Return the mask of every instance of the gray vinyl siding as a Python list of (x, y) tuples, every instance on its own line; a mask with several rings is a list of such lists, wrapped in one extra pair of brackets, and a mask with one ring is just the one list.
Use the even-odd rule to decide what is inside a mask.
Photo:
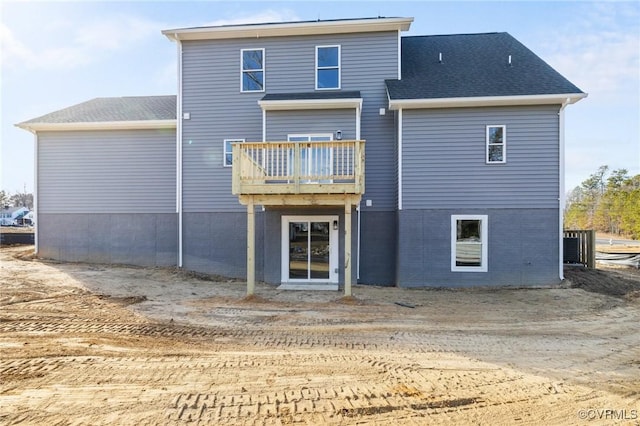
[[(409, 110), (403, 110), (402, 158), (403, 166), (402, 182), (403, 209), (464, 208), (557, 208), (559, 193), (559, 157), (558, 106), (501, 107)], [(507, 164), (485, 164), (485, 125), (502, 125), (506, 125), (506, 142)]]
[[(559, 217), (557, 209), (436, 209), (432, 210), (403, 210), (398, 212), (398, 231), (399, 246), (397, 270), (398, 277), (397, 284), (402, 287), (450, 287), (551, 285), (559, 283), (559, 246), (558, 223)], [(488, 272), (451, 272), (451, 215), (468, 214), (487, 215), (488, 225)]]
[[(262, 141), (262, 111), (257, 102), (267, 93), (315, 92), (315, 46), (341, 44), (341, 90), (359, 90), (363, 98), (363, 109), (361, 117), (361, 138), (366, 140), (366, 197), (372, 199), (374, 205), (368, 209), (393, 210), (396, 187), (392, 157), (394, 147), (393, 114), (379, 115), (379, 108), (387, 108), (387, 101), (384, 79), (397, 78), (398, 32), (309, 36), (252, 38), (248, 39), (183, 42), (183, 69), (182, 100), (183, 112), (192, 114), (189, 120), (183, 120), (183, 207), (185, 212), (230, 211), (243, 211), (242, 207), (231, 193), (231, 168), (223, 166), (223, 140), (232, 138)], [(240, 93), (240, 49), (265, 48), (265, 92)], [(300, 133), (312, 132), (313, 121), (309, 121), (307, 130), (300, 126)], [(269, 125), (267, 131), (277, 134), (278, 130)], [(331, 125), (328, 129), (337, 130), (336, 125)], [(283, 128), (280, 135), (289, 131)]]
[(111, 130), (107, 131), (74, 131), (38, 133), (38, 215), (48, 213), (176, 213), (176, 163), (175, 130)]
[(342, 130), (342, 140), (351, 140), (356, 138), (356, 114), (355, 109), (341, 109), (339, 110), (311, 110), (289, 111), (275, 111), (267, 112), (267, 141), (286, 141), (289, 134), (332, 134), (335, 139), (335, 131)]

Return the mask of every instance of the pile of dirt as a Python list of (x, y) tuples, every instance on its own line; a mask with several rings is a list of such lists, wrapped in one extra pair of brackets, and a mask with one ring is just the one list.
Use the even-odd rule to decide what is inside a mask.
[(613, 296), (634, 298), (640, 296), (640, 272), (627, 268), (618, 270), (608, 269), (591, 269), (579, 267), (566, 267), (564, 271), (565, 279), (571, 282), (571, 288), (580, 288), (586, 291)]

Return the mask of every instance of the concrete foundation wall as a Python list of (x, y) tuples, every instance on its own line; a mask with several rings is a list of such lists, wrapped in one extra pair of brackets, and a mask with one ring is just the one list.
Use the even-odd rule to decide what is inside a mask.
[[(188, 270), (205, 273), (220, 275), (231, 278), (246, 279), (247, 221), (246, 207), (244, 212), (183, 213), (183, 267)], [(263, 281), (263, 260), (262, 253), (264, 229), (264, 214), (258, 209), (255, 216), (256, 226), (256, 280)]]
[[(524, 286), (529, 285), (550, 285), (559, 283), (559, 262), (558, 210), (554, 209), (484, 209), (480, 210), (404, 210), (399, 212), (399, 244), (397, 274), (397, 284), (402, 287), (438, 286), (449, 287), (460, 287), (502, 285)], [(488, 272), (451, 272), (451, 216), (455, 214), (469, 214), (488, 215)]]
[(38, 237), (38, 257), (67, 261), (126, 264), (145, 266), (175, 266), (177, 262), (177, 217), (176, 213), (99, 214), (93, 213), (71, 214), (54, 214), (40, 213), (38, 217), (37, 231)]
[(395, 285), (396, 268), (397, 226), (397, 219), (396, 212), (363, 211), (361, 214), (360, 275), (359, 283), (376, 285), (391, 286)]

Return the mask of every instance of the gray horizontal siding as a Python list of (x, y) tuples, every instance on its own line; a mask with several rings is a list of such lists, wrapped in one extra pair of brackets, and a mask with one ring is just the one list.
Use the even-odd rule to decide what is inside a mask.
[[(242, 138), (248, 141), (260, 141), (262, 137), (262, 111), (257, 102), (267, 93), (315, 92), (315, 45), (341, 44), (341, 90), (359, 90), (363, 97), (363, 109), (361, 117), (361, 137), (366, 140), (366, 196), (374, 200), (373, 209), (393, 209), (396, 189), (392, 160), (394, 139), (392, 114), (379, 116), (379, 108), (386, 107), (387, 102), (384, 79), (397, 78), (397, 32), (380, 33), (310, 36), (253, 38), (236, 40), (188, 41), (183, 42), (183, 72), (182, 99), (183, 111), (191, 114), (190, 120), (183, 120), (183, 207), (185, 212), (230, 211), (243, 211), (242, 207), (231, 193), (231, 168), (223, 166), (223, 139)], [(240, 49), (265, 48), (265, 69), (266, 91), (258, 93), (240, 93)], [(305, 129), (304, 123), (298, 123), (296, 132), (307, 133), (314, 131), (314, 121), (310, 119)], [(285, 135), (289, 130), (284, 128), (279, 130), (269, 124), (268, 131)], [(337, 126), (329, 125), (328, 131), (338, 130)], [(293, 122), (300, 117), (291, 112)]]
[[(403, 209), (450, 208), (519, 208), (523, 207), (546, 208), (557, 208), (559, 192), (559, 153), (558, 106), (533, 106), (529, 107), (506, 107), (429, 110), (403, 110), (403, 172), (402, 181)], [(507, 143), (507, 164), (485, 164), (485, 125), (506, 125)]]
[(289, 134), (333, 134), (335, 139), (335, 130), (342, 130), (342, 139), (347, 140), (355, 139), (356, 135), (356, 114), (355, 109), (343, 109), (339, 110), (312, 110), (290, 111), (277, 111), (267, 112), (267, 141), (286, 141)]
[(114, 130), (110, 131), (86, 131), (44, 132), (38, 134), (38, 213), (171, 213), (176, 211), (176, 165), (175, 130)]

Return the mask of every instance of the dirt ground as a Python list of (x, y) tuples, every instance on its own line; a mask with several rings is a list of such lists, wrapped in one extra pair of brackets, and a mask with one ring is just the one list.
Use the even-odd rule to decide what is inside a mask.
[(626, 269), (588, 271), (576, 268), (566, 269), (569, 280), (557, 288), (527, 289), (418, 290), (354, 286), (354, 299), (344, 299), (336, 292), (280, 291), (269, 285), (257, 285), (257, 296), (246, 300), (244, 282), (217, 281), (169, 269), (43, 262), (31, 259), (31, 248), (4, 248), (0, 250), (0, 424), (92, 425), (107, 424), (294, 424), (508, 424), (640, 424), (640, 272)]

